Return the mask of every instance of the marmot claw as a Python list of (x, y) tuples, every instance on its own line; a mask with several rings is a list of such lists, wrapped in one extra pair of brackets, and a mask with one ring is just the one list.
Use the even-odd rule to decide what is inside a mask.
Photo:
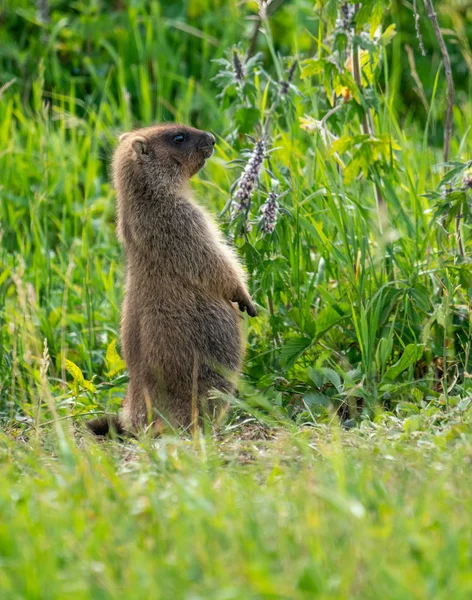
[(250, 302), (245, 301), (241, 301), (237, 303), (241, 312), (247, 311), (248, 315), (252, 317), (256, 317), (257, 315), (257, 311), (253, 304)]

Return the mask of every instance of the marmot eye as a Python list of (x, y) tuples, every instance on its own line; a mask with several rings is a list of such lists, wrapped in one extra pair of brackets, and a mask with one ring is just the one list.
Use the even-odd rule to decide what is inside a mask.
[(183, 134), (177, 134), (173, 139), (174, 143), (179, 144), (185, 141), (186, 140), (186, 136)]

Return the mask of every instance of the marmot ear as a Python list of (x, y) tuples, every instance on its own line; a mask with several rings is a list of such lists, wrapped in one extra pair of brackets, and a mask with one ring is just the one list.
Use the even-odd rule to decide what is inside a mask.
[(145, 154), (147, 154), (147, 139), (141, 136), (137, 136), (135, 137), (134, 137), (131, 143), (133, 148), (138, 155)]
[(120, 143), (131, 134), (128, 132), (125, 133), (121, 134), (119, 137), (119, 143)]

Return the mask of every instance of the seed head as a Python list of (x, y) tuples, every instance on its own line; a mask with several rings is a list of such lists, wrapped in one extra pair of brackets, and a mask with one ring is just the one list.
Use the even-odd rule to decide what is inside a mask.
[(49, 22), (49, 1), (47, 0), (39, 0), (37, 4), (38, 4), (37, 16), (39, 21), (44, 24), (48, 24)]
[(284, 95), (288, 94), (290, 87), (290, 85), (293, 79), (294, 75), (298, 62), (295, 60), (292, 64), (289, 70), (286, 80), (282, 80), (279, 82), (280, 88), (280, 92), (283, 96)]
[(245, 76), (244, 71), (243, 65), (237, 50), (233, 50), (232, 55), (232, 64), (234, 76), (235, 80), (240, 84), (242, 84)]
[(287, 77), (287, 82), (290, 84), (292, 82), (298, 62), (299, 61), (295, 60), (294, 61), (291, 66)]
[(267, 9), (272, 0), (258, 0), (259, 10), (259, 15), (262, 20), (268, 19), (267, 18)]
[(241, 176), (234, 196), (235, 200), (232, 211), (233, 218), (239, 213), (248, 209), (252, 195), (258, 181), (264, 159), (266, 147), (266, 142), (262, 139), (255, 142), (254, 148), (252, 153)]
[(449, 184), (445, 184), (442, 189), (441, 193), (441, 197), (444, 199), (445, 199), (454, 192), (453, 187)]
[(289, 91), (289, 84), (287, 81), (283, 80), (282, 79), (279, 83), (280, 87), (280, 93), (283, 95), (287, 95)]
[(472, 173), (469, 171), (464, 175), (463, 182), (465, 190), (471, 190), (472, 188)]
[(278, 198), (277, 194), (273, 191), (271, 191), (265, 203), (261, 206), (260, 210), (261, 216), (261, 228), (264, 235), (272, 233), (274, 230), (277, 222), (278, 210)]
[(420, 26), (420, 16), (417, 9), (417, 0), (413, 0), (413, 11), (415, 22), (415, 26), (416, 36), (418, 40), (420, 49), (422, 56), (426, 56), (426, 51), (424, 45), (423, 39)]
[(355, 6), (345, 1), (339, 8), (335, 24), (335, 34), (345, 34), (348, 38), (350, 43), (352, 38), (353, 32), (353, 22), (355, 14)]

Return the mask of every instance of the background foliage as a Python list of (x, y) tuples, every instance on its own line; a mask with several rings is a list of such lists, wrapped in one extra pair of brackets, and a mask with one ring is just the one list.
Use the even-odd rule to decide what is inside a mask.
[[(471, 11), (469, 0), (435, 1), (454, 79), (453, 132), (447, 166), (444, 162), (446, 86), (441, 54), (423, 2), (365, 0), (360, 8), (332, 0), (276, 0), (260, 15), (256, 3), (236, 0), (125, 1), (0, 0), (0, 596), (6, 600), (152, 598), (235, 600), (470, 599), (472, 590), (471, 463), (472, 459), (471, 330), (470, 134)], [(224, 232), (246, 263), (260, 316), (247, 322), (248, 350), (238, 401), (225, 426), (188, 435), (96, 442), (79, 424), (92, 413), (118, 410), (125, 392), (126, 370), (120, 355), (118, 327), (123, 281), (123, 258), (115, 236), (114, 199), (107, 168), (119, 133), (161, 120), (182, 121), (216, 133), (216, 153), (192, 184), (197, 198), (218, 216)]]
[[(409, 416), (423, 407), (466, 406), (469, 400), (471, 360), (470, 177), (470, 73), (472, 69), (470, 7), (460, 0), (435, 3), (451, 60), (455, 85), (454, 126), (448, 165), (442, 165), (443, 124), (446, 100), (444, 70), (434, 33), (420, 1), (418, 21), (427, 55), (422, 57), (410, 3), (368, 0), (353, 19), (354, 6), (332, 0), (277, 2), (260, 18), (254, 2), (191, 0), (184, 2), (43, 2), (39, 8), (26, 0), (4, 2), (0, 9), (0, 215), (2, 242), (0, 260), (0, 410), (5, 417), (38, 424), (56, 411), (62, 414), (118, 410), (127, 376), (117, 350), (123, 264), (114, 229), (114, 201), (107, 167), (119, 132), (162, 120), (180, 121), (213, 131), (218, 137), (217, 154), (193, 184), (197, 197), (217, 214), (224, 209), (254, 147), (254, 140), (265, 140), (265, 157), (251, 201), (238, 210), (236, 201), (221, 217), (222, 227), (247, 264), (260, 317), (248, 324), (248, 352), (241, 392), (247, 402), (278, 407), (284, 413), (302, 420), (327, 419), (334, 410), (350, 420), (386, 408)], [(259, 212), (273, 193), (276, 227), (267, 229), (267, 213)]]

